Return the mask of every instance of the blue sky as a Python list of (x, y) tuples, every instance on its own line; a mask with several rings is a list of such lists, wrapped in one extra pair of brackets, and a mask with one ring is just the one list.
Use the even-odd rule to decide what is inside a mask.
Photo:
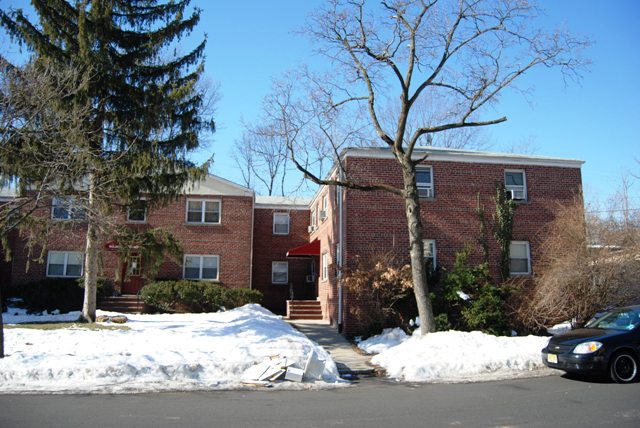
[[(640, 95), (640, 50), (637, 45), (640, 40), (640, 0), (550, 0), (539, 2), (548, 11), (544, 25), (552, 28), (562, 24), (574, 33), (590, 38), (595, 44), (584, 54), (594, 62), (580, 84), (570, 83), (567, 88), (557, 71), (539, 70), (526, 77), (520, 86), (531, 86), (536, 89), (526, 100), (519, 94), (506, 94), (496, 109), (497, 113), (508, 117), (508, 122), (483, 130), (483, 137), (489, 144), (487, 151), (505, 151), (524, 142), (537, 155), (584, 159), (583, 180), (587, 202), (601, 203), (613, 195), (620, 185), (622, 175), (629, 172), (640, 176), (640, 114), (637, 102)], [(221, 99), (217, 107), (218, 129), (206, 151), (197, 156), (196, 160), (203, 160), (212, 152), (216, 154), (212, 173), (240, 183), (242, 178), (231, 157), (234, 142), (242, 135), (242, 119), (253, 121), (259, 116), (262, 99), (269, 91), (272, 79), (303, 63), (312, 63), (323, 60), (311, 52), (310, 46), (304, 38), (291, 32), (301, 27), (307, 16), (323, 0), (246, 0), (242, 2), (226, 1), (194, 0), (193, 4), (203, 10), (200, 27), (194, 37), (206, 32), (208, 36), (206, 67), (206, 76), (220, 85)], [(640, 209), (640, 179), (632, 179), (632, 207)], [(0, 0), (0, 7), (22, 6), (25, 2)]]
[[(527, 77), (526, 85), (534, 86), (535, 90), (528, 100), (517, 94), (505, 96), (496, 111), (508, 117), (508, 122), (483, 131), (492, 151), (503, 151), (523, 142), (531, 143), (537, 155), (584, 159), (583, 178), (587, 201), (602, 201), (617, 190), (622, 174), (628, 171), (640, 176), (640, 110), (637, 104), (640, 93), (640, 50), (637, 45), (640, 40), (640, 0), (563, 0), (540, 2), (547, 12), (546, 26), (564, 25), (574, 33), (590, 38), (595, 43), (585, 54), (594, 62), (580, 84), (571, 83), (567, 88), (558, 72), (542, 70)], [(240, 183), (241, 177), (230, 156), (234, 140), (240, 138), (242, 132), (241, 119), (252, 120), (259, 114), (262, 99), (269, 91), (271, 79), (302, 63), (320, 61), (312, 53), (305, 39), (291, 32), (303, 24), (308, 14), (321, 0), (280, 0), (276, 1), (212, 2), (203, 0), (194, 2), (203, 9), (202, 29), (209, 35), (206, 74), (220, 84), (222, 98), (218, 106), (219, 129), (211, 146), (216, 158), (213, 172)], [(636, 179), (631, 190), (634, 207), (640, 208), (640, 181)]]

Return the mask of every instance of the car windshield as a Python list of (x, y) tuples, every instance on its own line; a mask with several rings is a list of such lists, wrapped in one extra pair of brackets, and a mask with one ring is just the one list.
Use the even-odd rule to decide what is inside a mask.
[(597, 319), (591, 321), (584, 327), (591, 328), (605, 329), (626, 330), (632, 330), (640, 325), (640, 309), (626, 309), (622, 310), (615, 310), (607, 313)]

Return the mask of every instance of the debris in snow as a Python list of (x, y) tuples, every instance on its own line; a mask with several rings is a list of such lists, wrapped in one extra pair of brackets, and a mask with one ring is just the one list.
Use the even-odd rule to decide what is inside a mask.
[(296, 382), (302, 382), (303, 380), (316, 380), (321, 379), (325, 368), (325, 361), (319, 359), (315, 351), (311, 351), (307, 357), (304, 369), (297, 367), (293, 362), (284, 357), (277, 356), (271, 357), (260, 363), (254, 365), (245, 371), (242, 377), (243, 383), (252, 384), (263, 385), (280, 380), (286, 380)]
[(457, 294), (461, 299), (466, 301), (470, 299), (470, 295), (458, 289)]
[(326, 365), (326, 361), (319, 358), (316, 352), (312, 350), (307, 358), (304, 369), (304, 375), (305, 379), (310, 380), (316, 380), (321, 379), (323, 373)]

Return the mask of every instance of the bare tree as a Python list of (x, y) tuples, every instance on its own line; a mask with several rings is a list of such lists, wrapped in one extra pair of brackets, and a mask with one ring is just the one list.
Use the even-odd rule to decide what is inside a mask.
[[(332, 0), (314, 15), (304, 30), (317, 44), (319, 53), (331, 59), (332, 72), (319, 78), (307, 72), (301, 73), (308, 87), (316, 87), (320, 96), (303, 95), (296, 99), (288, 98), (278, 113), (282, 122), (288, 124), (283, 130), (292, 161), (313, 182), (323, 185), (336, 185), (365, 190), (384, 190), (402, 197), (405, 201), (413, 282), (423, 334), (435, 329), (425, 276), (420, 205), (416, 183), (416, 166), (426, 159), (415, 151), (416, 146), (434, 141), (446, 132), (484, 127), (507, 121), (506, 116), (491, 116), (501, 93), (508, 88), (518, 89), (514, 85), (522, 76), (535, 67), (558, 67), (565, 78), (578, 78), (580, 69), (586, 64), (576, 53), (588, 43), (559, 31), (548, 34), (532, 26), (540, 11), (528, 0), (390, 0), (381, 2), (366, 0)], [(328, 179), (311, 171), (311, 162), (302, 148), (305, 144), (303, 128), (317, 125), (303, 114), (314, 114), (318, 117), (332, 117), (374, 136), (370, 144), (389, 148), (402, 171), (404, 184), (400, 188), (381, 183), (363, 183), (351, 181), (348, 176), (337, 175)], [(334, 145), (331, 151), (340, 168), (339, 148)]]
[[(542, 275), (536, 278), (533, 290), (523, 296), (523, 301), (516, 313), (520, 321), (527, 327), (535, 329), (549, 326), (562, 321), (571, 320), (578, 324), (587, 320), (597, 311), (612, 306), (637, 302), (640, 297), (640, 238), (640, 227), (625, 223), (624, 217), (603, 218), (596, 214), (584, 214), (581, 201), (577, 200), (573, 205), (556, 208), (556, 220), (550, 227), (548, 238), (538, 247), (545, 249), (536, 256), (544, 267)], [(598, 243), (590, 242), (595, 238)]]

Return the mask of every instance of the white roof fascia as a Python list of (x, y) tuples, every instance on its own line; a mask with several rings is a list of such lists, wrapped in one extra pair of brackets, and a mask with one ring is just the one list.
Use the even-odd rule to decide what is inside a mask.
[(256, 195), (255, 200), (255, 208), (258, 209), (303, 210), (309, 210), (310, 199), (302, 197), (290, 197), (268, 196), (260, 196)]
[(253, 197), (254, 192), (250, 189), (215, 175), (208, 175), (205, 179), (199, 182), (191, 183), (184, 186), (184, 193), (187, 195), (210, 195), (233, 196), (244, 196)]
[[(427, 163), (429, 160), (436, 161), (443, 161), (473, 163), (518, 165), (525, 166), (543, 166), (573, 168), (580, 168), (585, 163), (582, 160), (574, 159), (550, 157), (505, 153), (499, 153), (454, 149), (435, 147), (415, 147), (413, 159), (419, 159), (426, 154), (428, 154)], [(345, 158), (349, 157), (372, 158), (393, 158), (393, 154), (389, 149), (379, 148), (349, 148), (342, 154)]]

